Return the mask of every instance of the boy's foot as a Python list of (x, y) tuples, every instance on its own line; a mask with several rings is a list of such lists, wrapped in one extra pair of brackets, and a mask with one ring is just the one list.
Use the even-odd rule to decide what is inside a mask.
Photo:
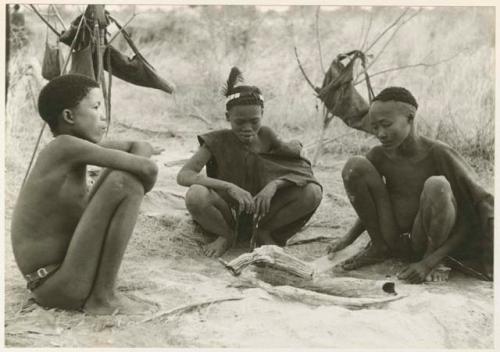
[(277, 245), (276, 241), (272, 238), (270, 231), (263, 230), (257, 229), (255, 236), (256, 238), (256, 242), (257, 246), (270, 245)]
[(361, 251), (350, 258), (344, 261), (341, 265), (342, 269), (347, 270), (353, 270), (359, 268), (363, 266), (374, 264), (382, 262), (389, 258), (387, 249), (383, 248), (377, 247), (370, 243), (370, 244)]
[(221, 256), (230, 248), (232, 241), (221, 236), (219, 236), (216, 240), (206, 245), (203, 245), (202, 248), (205, 255), (209, 257), (219, 257)]
[(110, 315), (114, 314), (133, 315), (139, 315), (148, 313), (154, 309), (153, 305), (138, 298), (134, 299), (123, 294), (117, 293), (113, 298), (104, 300), (89, 298), (82, 309), (87, 313), (93, 315)]
[(440, 264), (437, 266), (426, 276), (425, 281), (430, 282), (439, 282), (448, 281), (451, 268), (448, 267), (442, 264)]

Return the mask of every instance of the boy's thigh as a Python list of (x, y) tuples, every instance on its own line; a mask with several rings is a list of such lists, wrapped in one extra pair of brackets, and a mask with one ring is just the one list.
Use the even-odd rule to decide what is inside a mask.
[(307, 208), (316, 208), (320, 203), (322, 199), (322, 188), (318, 185), (314, 183), (309, 183), (303, 186), (293, 185), (278, 190), (272, 199), (271, 203), (271, 207), (276, 206), (283, 206), (295, 201), (302, 203)]

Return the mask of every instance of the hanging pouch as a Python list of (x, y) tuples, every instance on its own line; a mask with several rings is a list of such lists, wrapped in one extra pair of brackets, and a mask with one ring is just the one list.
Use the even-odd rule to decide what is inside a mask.
[[(46, 32), (45, 50), (42, 65), (42, 77), (48, 80), (50, 80), (61, 75), (61, 71), (63, 63), (63, 57), (59, 45), (58, 39), (55, 44), (49, 43), (49, 35), (47, 27)], [(51, 7), (49, 7), (49, 19), (50, 17), (50, 13)], [(55, 26), (57, 27), (57, 23)]]
[(52, 45), (46, 42), (45, 49), (42, 66), (42, 75), (44, 79), (50, 80), (61, 75), (61, 71), (63, 59), (61, 51), (58, 44)]
[(74, 51), (71, 56), (71, 64), (70, 73), (75, 73), (87, 76), (95, 80), (95, 72), (93, 66), (93, 58), (92, 54), (91, 45), (89, 44), (88, 46), (79, 51)]

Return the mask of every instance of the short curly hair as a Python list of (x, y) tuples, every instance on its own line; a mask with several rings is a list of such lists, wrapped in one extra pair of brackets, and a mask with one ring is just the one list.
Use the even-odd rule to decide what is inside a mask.
[(46, 121), (50, 128), (53, 132), (57, 131), (58, 123), (58, 118), (64, 109), (70, 109), (76, 107), (79, 103), (89, 92), (92, 88), (99, 88), (99, 84), (94, 80), (86, 76), (77, 74), (68, 74), (54, 78), (46, 85), (42, 89), (39, 95), (38, 102), (38, 111), (43, 120)]
[(418, 109), (418, 104), (415, 98), (410, 91), (405, 88), (401, 87), (389, 87), (382, 90), (378, 95), (374, 97), (373, 101), (380, 101), (384, 102), (389, 101), (395, 101), (405, 103), (411, 105), (417, 109)]

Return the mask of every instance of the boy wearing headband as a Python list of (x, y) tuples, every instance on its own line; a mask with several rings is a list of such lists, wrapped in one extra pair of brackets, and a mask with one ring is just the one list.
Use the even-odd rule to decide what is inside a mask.
[[(186, 205), (193, 218), (204, 230), (218, 236), (214, 241), (203, 247), (205, 255), (212, 257), (220, 257), (236, 240), (236, 227), (245, 217), (250, 219), (254, 239), (257, 245), (270, 244), (282, 245), (308, 221), (320, 203), (322, 196), (322, 188), (313, 175), (309, 161), (300, 156), (302, 147), (299, 141), (282, 142), (269, 127), (261, 126), (264, 104), (264, 99), (258, 87), (235, 84), (242, 81), (241, 72), (234, 66), (230, 73), (224, 93), (226, 97), (226, 118), (232, 128), (212, 132), (198, 136), (200, 148), (179, 172), (177, 179), (180, 185), (190, 187), (186, 196)], [(207, 176), (200, 172), (206, 166)]]
[(328, 251), (332, 253), (347, 247), (366, 229), (371, 240), (366, 248), (342, 264), (344, 270), (351, 270), (366, 265), (383, 261), (392, 256), (398, 256), (413, 262), (399, 274), (399, 278), (414, 283), (447, 279), (448, 269), (441, 264), (447, 256), (462, 260), (474, 260), (482, 274), (492, 280), (493, 232), (493, 196), (478, 184), (471, 169), (457, 152), (444, 143), (418, 135), (415, 130), (414, 121), (418, 105), (414, 97), (408, 90), (398, 87), (388, 87), (376, 96), (370, 107), (369, 116), (372, 128), (381, 145), (374, 147), (365, 157), (357, 156), (348, 160), (342, 172), (345, 189), (358, 216), (356, 223), (343, 238), (330, 244)]

